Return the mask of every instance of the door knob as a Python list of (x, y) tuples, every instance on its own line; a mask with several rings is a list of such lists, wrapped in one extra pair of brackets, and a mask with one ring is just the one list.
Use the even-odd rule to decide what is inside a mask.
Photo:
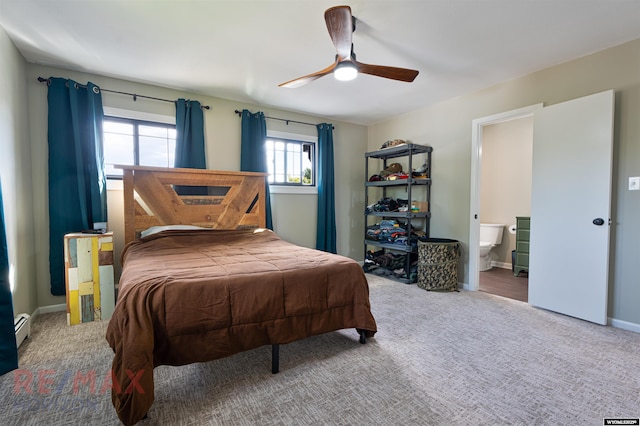
[(593, 220), (593, 224), (599, 226), (600, 226), (604, 224), (604, 220), (601, 218), (597, 218)]

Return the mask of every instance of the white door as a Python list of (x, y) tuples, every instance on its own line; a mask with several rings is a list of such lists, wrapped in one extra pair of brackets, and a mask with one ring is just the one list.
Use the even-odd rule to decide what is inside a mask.
[(543, 108), (534, 113), (534, 119), (529, 284), (528, 300), (531, 305), (601, 324), (607, 324), (607, 310), (612, 161), (614, 92), (608, 91)]

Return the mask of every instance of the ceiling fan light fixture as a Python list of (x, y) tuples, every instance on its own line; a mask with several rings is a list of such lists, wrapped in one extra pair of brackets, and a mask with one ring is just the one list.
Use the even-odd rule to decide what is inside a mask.
[(334, 71), (334, 76), (337, 80), (342, 81), (349, 81), (354, 79), (357, 77), (358, 73), (357, 67), (352, 62), (348, 61), (344, 61), (339, 63), (336, 67)]
[(325, 68), (321, 70), (278, 85), (287, 88), (299, 87), (317, 79), (333, 73), (336, 80), (347, 81), (355, 79), (359, 73), (399, 81), (412, 82), (420, 72), (416, 70), (362, 63), (357, 61), (353, 46), (352, 34), (355, 29), (356, 20), (353, 16), (349, 6), (344, 5), (329, 8), (325, 12), (325, 20), (330, 37), (336, 50), (335, 61)]

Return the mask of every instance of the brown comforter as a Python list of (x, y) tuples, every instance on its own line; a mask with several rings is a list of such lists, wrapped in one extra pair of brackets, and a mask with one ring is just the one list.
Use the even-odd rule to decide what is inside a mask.
[(136, 423), (146, 414), (154, 400), (153, 367), (160, 365), (181, 365), (212, 360), (269, 344), (283, 344), (307, 337), (345, 328), (355, 328), (367, 331), (367, 337), (372, 337), (376, 330), (376, 323), (370, 311), (368, 284), (361, 267), (351, 259), (286, 243), (269, 230), (252, 231), (195, 230), (191, 231), (167, 231), (134, 241), (125, 248), (119, 294), (115, 311), (108, 326), (106, 338), (114, 352), (112, 400), (120, 420), (127, 425)]

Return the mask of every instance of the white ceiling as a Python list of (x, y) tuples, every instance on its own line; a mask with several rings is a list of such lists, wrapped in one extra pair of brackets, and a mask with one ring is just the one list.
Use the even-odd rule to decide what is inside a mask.
[[(349, 1), (299, 0), (0, 0), (0, 23), (26, 59), (32, 62), (152, 84), (361, 124), (370, 124), (425, 106), (471, 92), (640, 37), (640, 0), (355, 0)], [(322, 69), (333, 63), (335, 52), (324, 21), (324, 10), (340, 4), (349, 4), (357, 21), (353, 41), (358, 60), (366, 63), (416, 69), (421, 72), (412, 84), (363, 75), (351, 82), (339, 82), (329, 75), (296, 89), (279, 88), (278, 84)]]

